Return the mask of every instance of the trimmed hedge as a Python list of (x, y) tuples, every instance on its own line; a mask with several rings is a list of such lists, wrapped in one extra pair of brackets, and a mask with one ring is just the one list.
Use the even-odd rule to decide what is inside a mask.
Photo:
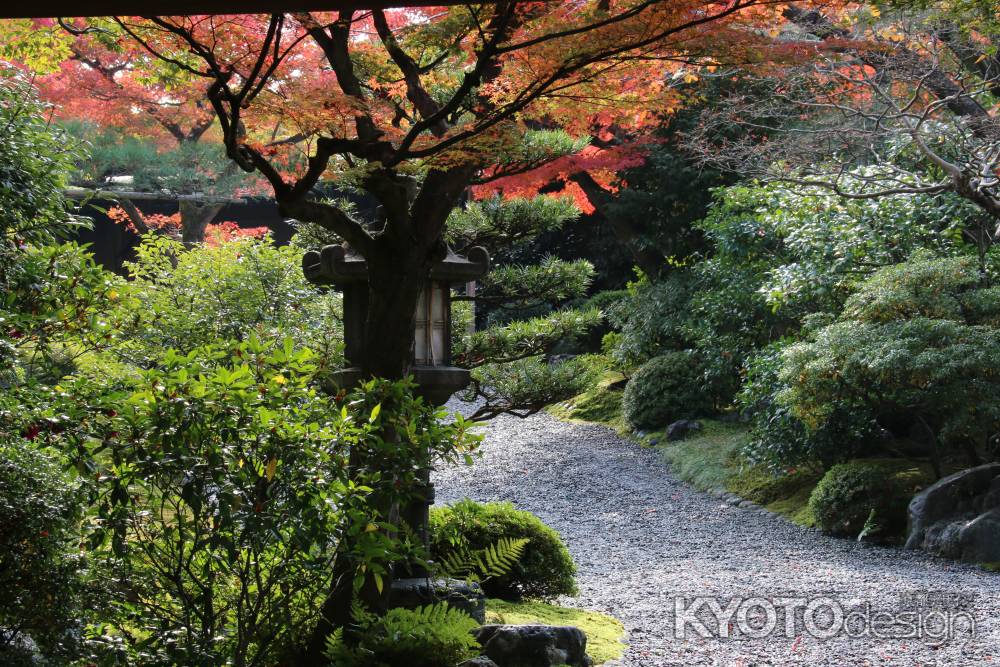
[(911, 470), (912, 465), (904, 461), (890, 461), (874, 459), (860, 459), (833, 466), (820, 481), (811, 494), (809, 506), (819, 526), (826, 532), (837, 535), (890, 537), (901, 534), (905, 530), (908, 504), (915, 489), (922, 485), (923, 479), (909, 481), (908, 477), (923, 477), (923, 472)]
[(628, 424), (634, 429), (651, 429), (665, 426), (676, 420), (701, 416), (712, 410), (712, 403), (709, 393), (706, 389), (701, 364), (695, 354), (689, 351), (675, 351), (654, 358), (643, 364), (627, 383), (623, 398), (623, 414)]
[(577, 591), (575, 580), (576, 567), (559, 534), (530, 512), (515, 509), (511, 503), (479, 503), (466, 499), (449, 506), (432, 508), (430, 518), (431, 557), (438, 562), (462, 546), (472, 550), (480, 550), (495, 544), (502, 538), (527, 538), (529, 541), (522, 556), (507, 575), (486, 580), (480, 583), (487, 596), (506, 600), (535, 599), (550, 599), (560, 595), (575, 595)]

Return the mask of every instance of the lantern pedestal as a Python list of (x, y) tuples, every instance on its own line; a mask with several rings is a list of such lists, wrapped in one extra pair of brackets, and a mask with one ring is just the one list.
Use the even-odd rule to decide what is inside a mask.
[[(471, 372), (451, 365), (451, 285), (468, 283), (482, 277), (489, 270), (490, 258), (485, 248), (470, 248), (465, 258), (449, 251), (445, 259), (432, 266), (414, 314), (414, 331), (408, 370), (417, 386), (417, 392), (429, 405), (443, 405), (456, 392), (468, 386)], [(368, 272), (365, 260), (345, 245), (329, 245), (318, 251), (307, 252), (303, 258), (303, 272), (311, 283), (336, 285), (343, 291), (345, 356), (348, 362), (358, 364), (374, 351), (365, 349), (365, 329), (368, 312)], [(402, 577), (393, 582), (390, 595), (390, 606), (409, 606), (429, 603), (428, 596), (436, 598), (438, 589), (454, 588), (455, 582), (430, 582), (428, 571), (417, 563), (399, 563), (394, 566), (396, 574)], [(419, 473), (413, 500), (399, 509), (400, 518), (429, 546), (428, 515), (435, 496), (429, 469), (422, 469)], [(361, 367), (353, 365), (333, 373), (333, 380), (340, 389), (350, 389), (365, 380)], [(475, 609), (481, 614), (484, 597), (477, 586), (475, 590), (462, 591), (458, 598), (476, 597)]]

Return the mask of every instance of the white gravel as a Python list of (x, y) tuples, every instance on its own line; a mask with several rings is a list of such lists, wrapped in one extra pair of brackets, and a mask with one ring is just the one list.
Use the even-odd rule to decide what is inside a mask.
[[(560, 602), (610, 613), (626, 625), (628, 647), (622, 660), (611, 664), (630, 667), (708, 665), (723, 667), (755, 667), (785, 665), (831, 666), (982, 667), (1000, 664), (1000, 575), (918, 553), (829, 538), (757, 509), (740, 509), (699, 491), (674, 478), (656, 451), (639, 446), (600, 426), (568, 424), (542, 414), (523, 420), (506, 416), (489, 423), (481, 457), (472, 467), (454, 467), (434, 473), (439, 504), (469, 497), (479, 501), (505, 500), (534, 513), (562, 534), (579, 568), (580, 596)], [(843, 632), (832, 638), (816, 638), (803, 629), (801, 607), (792, 633), (786, 633), (784, 611), (779, 609), (776, 630), (763, 638), (740, 636), (720, 637), (705, 607), (700, 614), (712, 636), (701, 638), (688, 627), (686, 639), (675, 638), (675, 600), (695, 596), (718, 596), (723, 607), (731, 598), (835, 598), (850, 611), (868, 603), (876, 610), (898, 611), (902, 600), (927, 600), (925, 608), (902, 621), (920, 620), (936, 629), (942, 617), (929, 612), (944, 609), (946, 616), (965, 611), (976, 619), (975, 633), (968, 633), (964, 622), (950, 639), (898, 638), (906, 629), (898, 626), (891, 637), (849, 636)], [(823, 609), (815, 621), (826, 628)]]

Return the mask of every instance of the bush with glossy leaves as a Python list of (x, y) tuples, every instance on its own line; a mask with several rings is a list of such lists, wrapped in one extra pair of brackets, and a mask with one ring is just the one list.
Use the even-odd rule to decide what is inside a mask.
[(349, 572), (359, 580), (385, 577), (392, 562), (425, 556), (372, 498), (383, 498), (390, 505), (410, 500), (421, 470), (437, 459), (455, 460), (467, 455), (475, 443), (464, 420), (445, 421), (442, 414), (411, 396), (412, 384), (372, 381), (339, 402), (315, 389), (315, 355), (286, 339), (280, 343), (254, 339), (197, 348), (188, 353), (166, 352), (152, 368), (126, 386), (87, 396), (88, 388), (65, 384), (59, 413), (71, 416), (57, 439), (87, 478), (92, 510), (101, 520), (88, 525), (87, 539), (94, 559), (107, 566), (112, 600), (97, 616), (87, 635), (89, 650), (97, 663), (119, 654), (144, 664), (271, 664), (305, 643), (329, 591), (335, 555), (345, 556)]
[(84, 562), (79, 549), (82, 499), (79, 483), (63, 470), (63, 461), (37, 447), (37, 432), (29, 431), (30, 439), (14, 438), (0, 443), (0, 661), (6, 662), (22, 647), (34, 643), (43, 655), (53, 660), (70, 657), (75, 649), (75, 634), (79, 634), (84, 580)]
[(8, 275), (24, 247), (49, 243), (66, 237), (75, 226), (85, 222), (72, 215), (63, 194), (75, 162), (81, 154), (80, 144), (52, 125), (44, 105), (40, 103), (36, 91), (25, 73), (0, 62), (0, 136), (0, 288), (5, 287)]

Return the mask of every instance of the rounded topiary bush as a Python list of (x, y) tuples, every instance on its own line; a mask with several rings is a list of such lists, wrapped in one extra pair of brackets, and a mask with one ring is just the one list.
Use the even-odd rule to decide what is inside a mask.
[(693, 353), (686, 351), (675, 351), (653, 358), (641, 366), (628, 382), (623, 397), (623, 414), (628, 424), (635, 429), (648, 429), (662, 427), (674, 421), (698, 416), (711, 409), (711, 401), (704, 387), (701, 365)]
[(856, 536), (862, 534), (886, 537), (900, 533), (905, 526), (907, 506), (911, 496), (901, 483), (893, 466), (884, 462), (868, 460), (856, 460), (834, 466), (828, 471), (810, 495), (809, 506), (820, 528), (831, 534)]
[(515, 509), (510, 503), (490, 503), (482, 504), (466, 499), (449, 506), (432, 508), (430, 516), (431, 557), (439, 563), (460, 548), (479, 550), (495, 544), (502, 538), (529, 539), (523, 554), (507, 575), (487, 579), (480, 583), (487, 596), (509, 600), (528, 598), (548, 599), (560, 595), (573, 595), (577, 592), (575, 580), (576, 567), (560, 536), (532, 513)]

